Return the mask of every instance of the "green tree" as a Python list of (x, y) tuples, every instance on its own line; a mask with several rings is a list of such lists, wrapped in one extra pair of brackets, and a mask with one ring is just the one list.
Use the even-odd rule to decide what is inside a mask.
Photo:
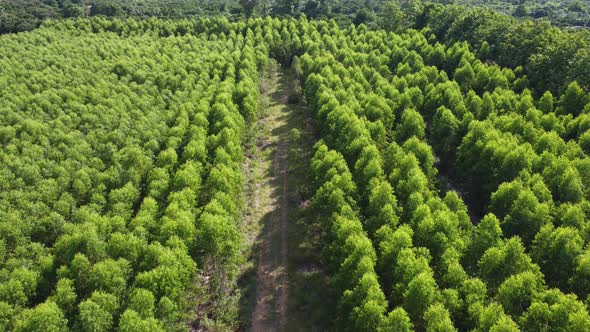
[(413, 325), (408, 315), (404, 309), (400, 307), (396, 308), (389, 313), (383, 326), (380, 330), (383, 331), (391, 331), (408, 332), (413, 331)]
[(406, 19), (406, 15), (402, 10), (399, 4), (393, 1), (387, 1), (384, 5), (381, 21), (381, 27), (388, 31), (398, 32), (403, 31), (407, 24)]
[(88, 331), (108, 331), (112, 330), (114, 322), (114, 317), (116, 314), (119, 306), (117, 297), (111, 294), (100, 292), (94, 292), (90, 298), (79, 304), (79, 321), (81, 329)]
[(74, 282), (69, 279), (65, 278), (58, 280), (55, 293), (55, 294), (49, 298), (52, 300), (67, 314), (71, 313), (74, 308), (76, 302), (77, 296), (75, 291)]
[(98, 290), (114, 294), (117, 296), (121, 296), (127, 287), (127, 281), (131, 272), (129, 264), (126, 260), (122, 259), (116, 260), (108, 259), (97, 263), (92, 267), (89, 273), (89, 282), (93, 290)]
[(491, 287), (498, 287), (507, 278), (514, 274), (530, 271), (540, 274), (539, 267), (534, 264), (531, 259), (526, 253), (523, 245), (519, 238), (515, 237), (510, 239), (503, 244), (491, 248), (486, 251), (478, 263), (479, 273), (488, 283)]
[(570, 114), (576, 116), (580, 114), (589, 100), (588, 94), (584, 91), (576, 81), (570, 83), (565, 91), (562, 95), (559, 101), (557, 110), (559, 114), (565, 115)]
[(525, 190), (520, 192), (511, 209), (504, 220), (501, 224), (502, 228), (507, 236), (512, 236), (516, 235), (520, 236), (525, 244), (531, 243), (534, 237), (541, 228), (543, 226), (551, 222), (550, 210), (546, 203), (540, 203), (536, 196), (532, 192)]
[(582, 302), (577, 301), (575, 295), (565, 295), (555, 288), (544, 292), (538, 295), (535, 300), (521, 318), (521, 325), (523, 330), (531, 331), (535, 330), (548, 329), (555, 331), (583, 331), (590, 328), (590, 318)]
[(537, 293), (543, 290), (543, 281), (540, 275), (527, 271), (510, 277), (503, 282), (498, 289), (498, 300), (503, 306), (506, 312), (515, 316), (520, 316), (531, 304)]
[(450, 161), (458, 145), (459, 135), (459, 129), (460, 123), (451, 111), (443, 106), (441, 106), (436, 112), (432, 121), (431, 134), (431, 140), (435, 148), (440, 156), (443, 163), (448, 165), (448, 159)]
[(21, 332), (55, 332), (68, 331), (67, 320), (59, 307), (55, 302), (48, 301), (43, 303), (42, 303), (31, 309), (24, 310), (18, 317), (14, 327), (14, 331)]
[(255, 8), (258, 6), (259, 0), (240, 0), (240, 4), (246, 17), (252, 17), (254, 13)]
[(577, 230), (569, 227), (559, 227), (555, 228), (550, 224), (541, 228), (534, 239), (531, 250), (531, 256), (540, 266), (542, 271), (545, 275), (546, 279), (552, 286), (556, 286), (565, 290), (567, 281), (571, 276), (574, 270), (576, 258), (583, 252), (584, 241)]
[(140, 315), (136, 312), (128, 308), (122, 315), (120, 319), (119, 324), (118, 331), (123, 332), (131, 332), (150, 331), (161, 332), (165, 331), (161, 325), (159, 321), (153, 318), (142, 319)]
[(436, 300), (438, 296), (438, 291), (436, 283), (432, 275), (424, 272), (418, 275), (410, 281), (406, 290), (403, 295), (404, 299), (404, 306), (415, 322), (423, 322), (423, 316), (428, 309)]
[(423, 139), (425, 136), (425, 128), (426, 126), (424, 120), (420, 114), (414, 109), (405, 109), (402, 115), (400, 123), (397, 125), (395, 133), (397, 142), (401, 144), (411, 137), (415, 136), (419, 139)]
[(578, 140), (578, 143), (587, 155), (590, 155), (590, 129), (586, 131), (581, 135), (580, 136)]
[(424, 315), (425, 327), (425, 331), (431, 332), (446, 331), (457, 331), (452, 322), (449, 311), (440, 303), (435, 303), (430, 306)]
[(539, 100), (538, 104), (539, 110), (541, 110), (544, 114), (548, 114), (553, 112), (554, 110), (554, 99), (552, 94), (550, 91), (546, 91)]
[(155, 303), (155, 299), (152, 293), (148, 290), (137, 288), (132, 291), (129, 300), (128, 309), (133, 310), (140, 314), (142, 318), (147, 318), (153, 316)]
[(464, 259), (468, 268), (473, 268), (476, 266), (477, 262), (488, 249), (498, 246), (502, 244), (502, 232), (499, 220), (492, 214), (487, 214), (479, 223), (476, 228), (472, 239), (467, 248), (466, 254)]

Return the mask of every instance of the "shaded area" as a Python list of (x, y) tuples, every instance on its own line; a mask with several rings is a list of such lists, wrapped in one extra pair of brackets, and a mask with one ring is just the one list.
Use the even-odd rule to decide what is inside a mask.
[(334, 297), (329, 293), (328, 280), (319, 262), (319, 235), (313, 225), (315, 221), (307, 212), (309, 201), (309, 163), (315, 138), (310, 117), (302, 100), (300, 88), (289, 70), (279, 68), (274, 62), (268, 76), (260, 80), (259, 116), (253, 144), (245, 168), (247, 179), (247, 209), (243, 227), (246, 247), (252, 246), (249, 263), (245, 265), (240, 283), (242, 294), (240, 309), (240, 331), (325, 331), (334, 306), (331, 302)]

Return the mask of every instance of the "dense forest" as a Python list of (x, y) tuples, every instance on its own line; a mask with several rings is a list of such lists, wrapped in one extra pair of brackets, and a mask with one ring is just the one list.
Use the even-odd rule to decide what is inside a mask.
[[(560, 94), (568, 82), (577, 81), (587, 91), (590, 86), (590, 29), (573, 30), (556, 28), (559, 21), (517, 17), (494, 10), (494, 6), (486, 2), (486, 6), (481, 6), (477, 3), (449, 4), (417, 0), (374, 0), (370, 1), (350, 0), (345, 1), (327, 0), (284, 0), (280, 1), (260, 0), (205, 0), (201, 1), (181, 0), (168, 1), (146, 0), (67, 0), (53, 1), (31, 0), (7, 0), (0, 3), (0, 33), (27, 31), (37, 27), (47, 18), (69, 18), (95, 16), (144, 19), (149, 17), (170, 18), (191, 18), (207, 16), (224, 16), (233, 21), (249, 17), (272, 15), (280, 17), (287, 17), (303, 15), (310, 19), (334, 19), (342, 29), (352, 24), (364, 24), (370, 29), (381, 29), (398, 33), (410, 28), (418, 30), (428, 29), (436, 36), (437, 40), (448, 47), (459, 41), (468, 41), (473, 52), (483, 61), (493, 61), (501, 66), (524, 71), (530, 81), (530, 87), (538, 98), (546, 90)], [(587, 13), (590, 6), (586, 2), (575, 1), (581, 12)], [(587, 25), (588, 23), (573, 22), (572, 25)], [(565, 17), (574, 17), (568, 13)]]
[(389, 16), (385, 11), (392, 6), (398, 7), (406, 14), (411, 15), (421, 11), (423, 7), (431, 4), (450, 5), (458, 5), (464, 9), (488, 9), (520, 19), (547, 20), (555, 25), (575, 29), (590, 27), (590, 3), (586, 0), (538, 1), (516, 1), (498, 0), (494, 1), (466, 0), (449, 1), (445, 0), (265, 0), (148, 0), (3, 0), (0, 4), (0, 33), (26, 31), (36, 28), (44, 19), (97, 16), (145, 18), (149, 17), (170, 18), (192, 18), (204, 16), (224, 16), (232, 18), (273, 15), (278, 16), (295, 16), (303, 14), (310, 18), (333, 18), (340, 23), (364, 23), (370, 26), (382, 26), (383, 17)]
[(301, 95), (315, 126), (311, 158), (303, 159), (311, 183), (300, 189), (308, 228), (316, 233), (320, 262), (335, 304), (324, 318), (323, 328), (338, 331), (590, 331), (590, 32), (559, 29), (546, 21), (523, 20), (486, 8), (420, 2), (294, 1), (178, 1), (54, 2), (33, 1), (0, 4), (31, 16), (29, 22), (2, 10), (2, 32), (32, 31), (0, 35), (0, 331), (136, 331), (245, 330), (238, 309), (242, 296), (239, 285), (248, 244), (242, 231), (248, 203), (244, 164), (261, 113), (260, 82), (275, 61), (295, 76)]

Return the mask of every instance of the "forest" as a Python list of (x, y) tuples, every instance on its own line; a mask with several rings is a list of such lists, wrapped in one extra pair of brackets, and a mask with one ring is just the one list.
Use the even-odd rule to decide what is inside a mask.
[[(319, 331), (590, 331), (590, 32), (561, 29), (545, 20), (523, 20), (488, 8), (410, 1), (355, 5), (355, 1), (276, 2), (268, 8), (258, 1), (212, 1), (202, 4), (180, 0), (168, 3), (127, 1), (88, 8), (83, 1), (40, 2), (30, 21), (1, 19), (0, 45), (0, 327), (2, 331), (232, 331), (251, 329), (242, 317), (244, 267), (253, 257), (244, 219), (251, 206), (247, 165), (264, 112), (262, 81), (276, 65), (293, 76), (298, 90), (284, 102), (302, 104), (308, 112), (313, 143), (292, 152), (304, 171), (287, 170), (304, 183), (296, 189), (304, 222), (291, 227), (305, 227), (331, 295)], [(217, 10), (237, 15), (218, 16)], [(112, 13), (93, 13), (96, 8)], [(298, 131), (290, 133), (296, 143)]]

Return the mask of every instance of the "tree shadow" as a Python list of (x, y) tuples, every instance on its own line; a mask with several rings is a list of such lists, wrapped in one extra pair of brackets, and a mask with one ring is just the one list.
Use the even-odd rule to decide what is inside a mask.
[[(268, 96), (270, 101), (266, 107), (274, 109), (263, 119), (270, 128), (266, 135), (273, 138), (272, 153), (265, 154), (265, 162), (268, 167), (263, 177), (272, 191), (264, 193), (273, 204), (271, 209), (256, 220), (261, 229), (256, 239), (250, 260), (255, 262), (239, 281), (242, 294), (239, 310), (241, 331), (280, 331), (325, 331), (329, 326), (335, 305), (329, 286), (329, 278), (324, 272), (320, 262), (319, 244), (309, 240), (309, 222), (312, 218), (301, 202), (309, 197), (303, 197), (298, 191), (301, 186), (309, 186), (308, 168), (312, 153), (311, 148), (317, 139), (317, 135), (310, 124), (307, 110), (300, 95), (297, 103), (289, 103), (289, 97), (295, 90), (296, 79), (284, 68), (277, 78), (276, 85)], [(265, 309), (269, 311), (261, 322), (256, 322), (256, 330), (252, 325), (257, 303), (263, 296), (267, 296), (268, 301)], [(291, 141), (291, 129), (296, 129), (302, 134), (302, 138), (295, 142)], [(257, 155), (264, 155), (259, 149)], [(291, 151), (296, 151), (297, 155), (292, 155)]]
[[(277, 87), (269, 96), (271, 101), (266, 107), (275, 109), (262, 120), (272, 129), (267, 133), (273, 144), (263, 147), (257, 147), (257, 156), (264, 155), (264, 161), (261, 165), (268, 165), (261, 178), (272, 191), (254, 192), (254, 195), (268, 195), (260, 198), (266, 200), (268, 205), (260, 208), (271, 209), (255, 221), (260, 225), (260, 231), (255, 241), (252, 255), (248, 259), (254, 262), (250, 269), (243, 274), (239, 282), (239, 286), (243, 293), (240, 301), (239, 314), (241, 323), (240, 330), (249, 330), (253, 328), (257, 330), (278, 330), (280, 325), (281, 297), (285, 286), (288, 282), (287, 277), (286, 239), (289, 205), (285, 196), (288, 191), (288, 161), (289, 107), (285, 103), (287, 99), (286, 82), (285, 77), (280, 74)], [(265, 153), (263, 149), (273, 149), (272, 153)], [(254, 315), (258, 316), (252, 321)]]

